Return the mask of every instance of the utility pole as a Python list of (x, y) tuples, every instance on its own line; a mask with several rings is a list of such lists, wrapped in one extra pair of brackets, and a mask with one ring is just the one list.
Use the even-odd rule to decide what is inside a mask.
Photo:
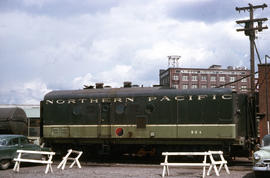
[[(245, 24), (245, 27), (242, 29), (237, 29), (237, 32), (242, 31), (244, 31), (246, 36), (249, 36), (250, 44), (250, 61), (251, 79), (251, 95), (254, 96), (255, 90), (255, 78), (254, 55), (254, 49), (255, 39), (256, 37), (255, 32), (256, 30), (260, 32), (264, 29), (268, 29), (267, 25), (263, 27), (262, 24), (263, 22), (269, 20), (266, 18), (258, 18), (254, 19), (254, 10), (260, 8), (262, 8), (262, 10), (268, 6), (266, 4), (253, 6), (250, 2), (248, 7), (236, 7), (236, 10), (240, 12), (243, 11), (245, 12), (246, 10), (249, 11), (250, 15), (250, 19), (246, 20), (239, 20), (235, 22), (238, 24)], [(254, 23), (257, 23), (257, 26), (255, 27), (254, 28)]]
[(270, 134), (270, 130), (268, 129), (270, 129), (269, 124), (269, 118), (268, 114), (269, 116), (268, 103), (268, 95), (269, 97), (268, 90), (268, 79), (267, 75), (268, 75), (267, 67), (268, 69), (267, 64), (267, 58), (269, 58), (270, 60), (270, 57), (267, 55), (265, 55), (265, 70), (264, 68), (265, 72), (265, 89), (266, 97), (265, 95), (266, 101), (266, 113), (267, 129), (267, 134)]

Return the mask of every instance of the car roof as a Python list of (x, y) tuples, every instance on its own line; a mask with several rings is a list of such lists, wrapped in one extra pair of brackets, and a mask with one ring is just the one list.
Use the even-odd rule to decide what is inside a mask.
[(266, 135), (262, 138), (265, 139), (270, 139), (270, 134)]

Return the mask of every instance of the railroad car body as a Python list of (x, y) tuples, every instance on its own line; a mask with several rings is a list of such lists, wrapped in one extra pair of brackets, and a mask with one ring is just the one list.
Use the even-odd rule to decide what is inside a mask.
[(47, 94), (41, 104), (41, 108), (42, 136), (46, 143), (56, 148), (71, 147), (81, 147), (85, 149), (99, 148), (108, 149), (111, 151), (131, 152), (139, 150), (143, 147), (148, 147), (152, 149), (162, 151), (197, 150), (220, 149), (232, 154), (241, 153), (249, 147), (255, 135), (255, 124), (250, 117), (247, 99), (247, 95), (238, 94), (229, 89), (203, 89), (185, 90), (171, 89), (159, 87), (138, 87), (134, 88), (87, 89), (85, 90), (53, 91)]
[(12, 108), (0, 108), (0, 134), (18, 134), (27, 135), (27, 118), (25, 113), (23, 109), (16, 107)]

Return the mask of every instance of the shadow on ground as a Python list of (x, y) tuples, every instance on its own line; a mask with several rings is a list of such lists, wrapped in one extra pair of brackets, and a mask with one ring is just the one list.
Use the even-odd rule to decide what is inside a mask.
[(249, 173), (244, 176), (242, 177), (245, 178), (255, 178), (255, 177), (254, 173)]

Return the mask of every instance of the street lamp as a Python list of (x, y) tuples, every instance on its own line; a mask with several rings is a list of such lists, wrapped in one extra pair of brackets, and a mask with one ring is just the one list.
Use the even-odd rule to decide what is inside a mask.
[(269, 135), (269, 125), (268, 110), (268, 82), (267, 78), (268, 74), (267, 73), (268, 71), (266, 70), (267, 68), (267, 58), (269, 58), (270, 60), (270, 57), (267, 55), (265, 55), (265, 86), (266, 84), (265, 88), (266, 96), (266, 114), (267, 118), (266, 116), (267, 122), (267, 131)]

